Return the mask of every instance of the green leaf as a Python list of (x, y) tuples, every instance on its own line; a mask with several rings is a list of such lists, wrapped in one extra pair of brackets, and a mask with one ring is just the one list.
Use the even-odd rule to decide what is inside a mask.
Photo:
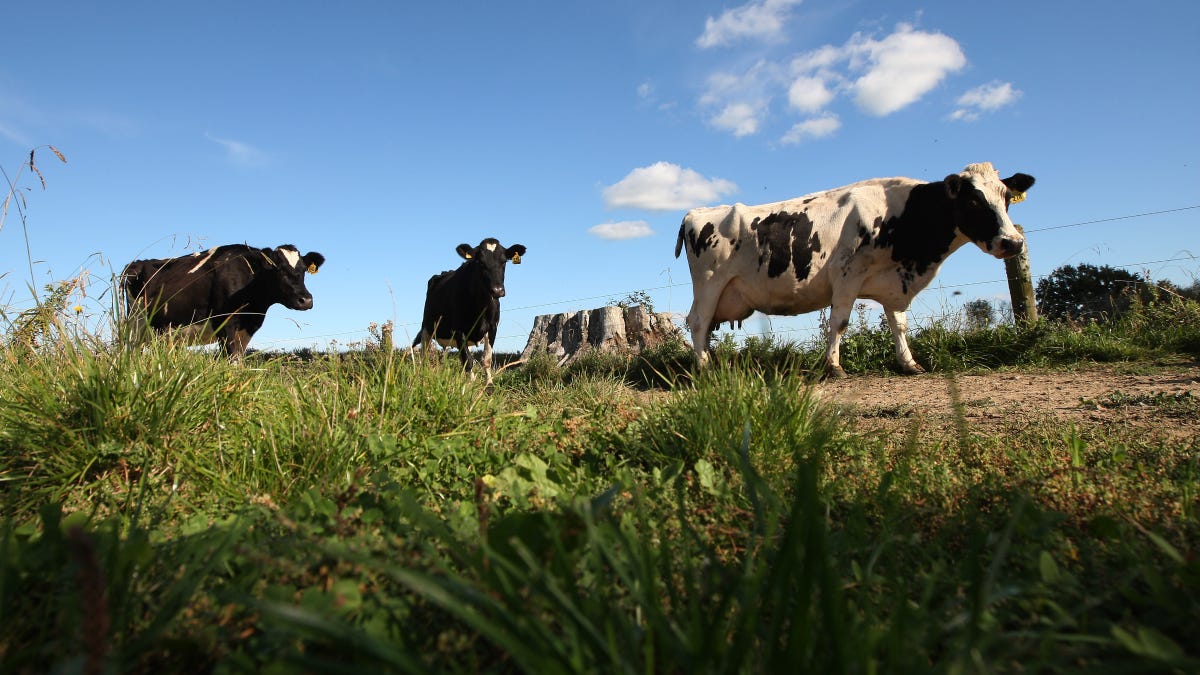
[(78, 511), (69, 514), (62, 518), (60, 526), (63, 532), (67, 532), (74, 528), (85, 529), (90, 519), (89, 513)]
[(1164, 538), (1156, 533), (1149, 530), (1144, 530), (1146, 536), (1161, 550), (1176, 563), (1181, 565), (1185, 563), (1185, 558), (1179, 551)]
[(1055, 584), (1060, 578), (1059, 568), (1050, 553), (1046, 551), (1042, 551), (1039, 557), (1039, 568), (1041, 575), (1043, 581), (1048, 584)]
[(1181, 659), (1184, 655), (1183, 650), (1171, 640), (1159, 632), (1151, 628), (1138, 627), (1136, 636), (1118, 626), (1113, 626), (1111, 630), (1114, 637), (1127, 649), (1133, 653), (1143, 656), (1169, 662)]
[(362, 603), (362, 595), (357, 581), (352, 579), (339, 579), (332, 584), (331, 591), (334, 597), (333, 602), (335, 607), (342, 612), (350, 612), (359, 608)]

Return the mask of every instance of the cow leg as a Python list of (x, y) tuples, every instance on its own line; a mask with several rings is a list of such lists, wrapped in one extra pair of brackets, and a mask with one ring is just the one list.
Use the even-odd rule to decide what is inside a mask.
[(129, 309), (125, 319), (125, 335), (126, 343), (131, 346), (141, 345), (146, 342), (151, 333), (150, 324), (148, 318), (148, 311), (144, 306), (138, 305)]
[(464, 369), (470, 376), (473, 381), (475, 374), (472, 370), (473, 360), (465, 333), (460, 333), (455, 337), (455, 342), (459, 352), (460, 360)]
[[(735, 323), (740, 326), (742, 321), (751, 316), (755, 310), (755, 304), (743, 294), (743, 282), (739, 276), (726, 281), (718, 290), (715, 284), (704, 285), (705, 290), (695, 296), (688, 318), (688, 324), (692, 331), (693, 345), (700, 366), (704, 366), (709, 359), (708, 349), (713, 331), (727, 320), (733, 328)], [(693, 284), (695, 289), (696, 283), (694, 279)]]
[(702, 367), (706, 365), (709, 357), (707, 349), (711, 332), (711, 312), (702, 314), (699, 305), (701, 304), (697, 298), (693, 303), (686, 320), (688, 326), (691, 332), (692, 342), (698, 365)]
[(490, 321), (490, 329), (484, 333), (483, 340), (483, 353), (482, 360), (486, 376), (486, 385), (490, 389), (493, 383), (493, 346), (497, 336), (498, 330), (498, 322), (499, 318), (497, 313), (497, 317)]
[(431, 345), (433, 337), (431, 332), (421, 328), (406, 352), (405, 356), (415, 361), (417, 346), (421, 347), (421, 356), (423, 360), (428, 359)]
[(231, 329), (227, 328), (222, 330), (218, 340), (222, 349), (231, 360), (236, 361), (241, 360), (246, 351), (251, 338), (250, 333), (243, 329)]
[(482, 365), (485, 371), (486, 381), (486, 386), (491, 387), (493, 383), (493, 374), (492, 367), (493, 355), (492, 340), (486, 335), (483, 341)]
[(825, 363), (826, 377), (835, 378), (845, 378), (846, 374), (840, 363), (840, 344), (848, 328), (854, 301), (857, 296), (857, 288), (853, 294), (835, 292), (830, 309), (828, 342), (825, 357)]
[(926, 371), (914, 360), (906, 339), (907, 319), (905, 310), (895, 311), (885, 308), (885, 315), (892, 333), (898, 362), (902, 371), (906, 374), (920, 374)]

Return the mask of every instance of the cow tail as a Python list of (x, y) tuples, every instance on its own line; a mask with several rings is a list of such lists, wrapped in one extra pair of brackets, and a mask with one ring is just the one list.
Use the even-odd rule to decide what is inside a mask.
[(131, 263), (124, 268), (120, 276), (120, 288), (124, 297), (127, 311), (132, 308), (134, 299), (139, 292), (142, 286), (139, 273), (141, 269), (134, 269), (134, 265)]
[(679, 258), (684, 243), (686, 219), (681, 222), (674, 253), (675, 258)]

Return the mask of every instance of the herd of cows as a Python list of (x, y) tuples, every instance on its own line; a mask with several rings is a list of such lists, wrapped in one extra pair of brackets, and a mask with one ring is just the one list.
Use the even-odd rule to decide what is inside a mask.
[[(753, 206), (740, 204), (692, 209), (682, 219), (674, 256), (686, 251), (693, 287), (693, 303), (686, 319), (698, 361), (704, 364), (712, 330), (724, 322), (741, 322), (754, 312), (793, 315), (830, 307), (830, 332), (825, 356), (828, 375), (844, 376), (838, 349), (856, 299), (871, 299), (881, 304), (893, 335), (898, 363), (905, 373), (923, 372), (908, 348), (906, 310), (917, 293), (927, 287), (948, 255), (968, 242), (1001, 259), (1021, 253), (1025, 239), (1008, 216), (1008, 205), (1022, 200), (1035, 178), (1019, 172), (1003, 180), (990, 163), (977, 163), (934, 183), (904, 178), (873, 179), (785, 201)], [(177, 258), (133, 261), (122, 271), (121, 284), (129, 314), (159, 332), (170, 331), (197, 345), (217, 342), (229, 357), (240, 358), (273, 303), (301, 311), (314, 307), (303, 276), (317, 271), (326, 259), (318, 252), (301, 253), (292, 245), (264, 249), (236, 243)], [(465, 260), (457, 269), (436, 274), (428, 282), (421, 329), (412, 346), (428, 349), (432, 342), (458, 349), (465, 368), (471, 369), (470, 346), (483, 345), (482, 363), (489, 383), (507, 262), (520, 263), (527, 247), (486, 238), (476, 246), (461, 243), (455, 251)]]

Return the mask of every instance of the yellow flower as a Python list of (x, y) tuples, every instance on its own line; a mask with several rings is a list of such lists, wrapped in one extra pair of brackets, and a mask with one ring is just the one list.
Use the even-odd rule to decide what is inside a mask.
[(76, 314), (79, 314), (83, 312), (83, 308), (81, 305), (77, 305), (73, 307)]

